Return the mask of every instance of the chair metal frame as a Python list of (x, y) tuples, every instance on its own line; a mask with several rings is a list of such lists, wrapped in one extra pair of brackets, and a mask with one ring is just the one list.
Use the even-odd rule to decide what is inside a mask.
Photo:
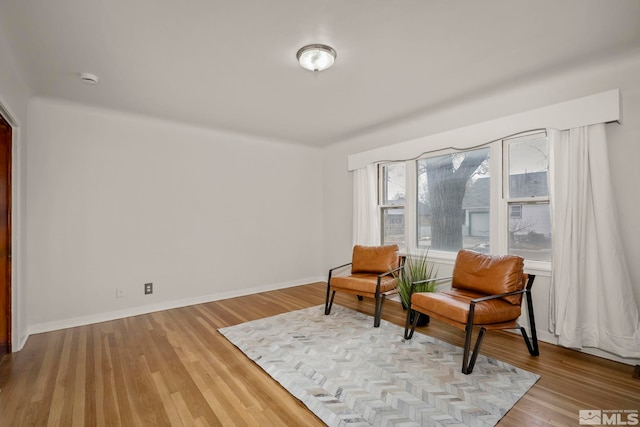
[[(539, 349), (532, 301), (531, 290), (536, 275), (529, 274), (524, 289), (502, 294), (491, 295), (471, 300), (469, 309), (468, 318), (465, 328), (465, 342), (462, 365), (462, 373), (466, 374), (470, 374), (473, 370), (485, 332), (489, 329), (519, 329), (522, 335), (528, 350), (532, 356), (539, 356)], [(487, 324), (474, 324), (474, 318), (475, 308), (476, 304), (490, 300), (524, 293), (526, 301), (531, 335), (530, 339), (525, 328), (516, 322), (515, 327), (508, 326), (504, 327)], [(405, 324), (404, 338), (408, 340), (412, 338), (420, 315), (425, 314), (415, 309), (416, 314), (412, 322), (410, 322), (410, 316), (411, 308), (409, 307)], [(473, 330), (474, 326), (479, 326), (480, 330), (474, 346), (473, 352), (470, 353)], [(442, 280), (440, 279), (429, 279), (422, 281), (412, 283), (411, 294), (413, 294), (414, 287), (418, 284), (436, 280)], [(409, 329), (411, 323), (411, 329)]]

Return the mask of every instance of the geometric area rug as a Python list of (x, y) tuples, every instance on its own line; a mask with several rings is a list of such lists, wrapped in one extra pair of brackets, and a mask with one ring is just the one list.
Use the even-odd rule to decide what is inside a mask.
[(403, 340), (403, 328), (382, 320), (379, 328), (373, 328), (372, 317), (335, 304), (331, 315), (325, 316), (321, 305), (219, 329), (223, 335), (295, 397), (301, 401), (328, 426), (342, 427), (379, 426), (494, 426), (535, 383), (540, 376), (479, 354), (473, 373), (468, 376), (461, 373), (462, 349), (416, 332), (411, 340)]

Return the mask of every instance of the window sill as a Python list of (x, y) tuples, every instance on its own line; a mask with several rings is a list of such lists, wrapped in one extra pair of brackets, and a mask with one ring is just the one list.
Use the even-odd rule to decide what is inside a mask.
[(528, 273), (542, 276), (551, 277), (551, 262), (545, 261), (525, 260), (525, 272)]

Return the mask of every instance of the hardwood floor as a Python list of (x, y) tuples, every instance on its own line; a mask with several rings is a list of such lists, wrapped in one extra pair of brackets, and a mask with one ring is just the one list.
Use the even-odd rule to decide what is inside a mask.
[[(322, 422), (217, 332), (219, 328), (323, 303), (326, 286), (323, 282), (247, 296), (75, 328), (32, 335), (22, 351), (4, 357), (0, 363), (0, 426), (52, 425), (57, 426), (169, 426), (323, 426)], [(632, 378), (633, 367), (543, 343), (538, 358), (529, 356), (521, 337), (505, 332), (489, 332), (484, 340), (482, 353), (539, 374), (541, 378), (501, 421), (499, 426), (577, 426), (579, 409), (617, 409), (640, 410), (640, 380)], [(430, 325), (417, 330), (459, 346), (463, 345), (463, 332), (433, 320)], [(355, 297), (338, 293), (335, 303), (373, 315), (373, 303), (367, 299), (359, 303)], [(399, 303), (387, 301), (382, 318), (404, 326), (404, 313)]]

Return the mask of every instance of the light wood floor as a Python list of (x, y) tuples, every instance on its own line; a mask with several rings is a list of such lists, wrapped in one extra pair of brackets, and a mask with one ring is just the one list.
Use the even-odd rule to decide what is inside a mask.
[[(275, 291), (31, 336), (23, 350), (15, 354), (5, 356), (0, 364), (0, 426), (52, 425), (57, 426), (215, 426), (320, 426), (325, 425), (217, 332), (218, 328), (324, 303), (326, 284), (318, 283)], [(542, 343), (539, 358), (529, 356), (522, 339), (506, 332), (489, 332), (484, 340), (482, 353), (539, 374), (541, 378), (501, 421), (499, 426), (577, 426), (579, 409), (640, 409), (640, 380), (632, 378), (633, 367)], [(463, 346), (462, 332), (433, 320), (430, 325), (417, 330), (457, 345)], [(373, 307), (371, 301), (358, 302), (354, 296), (337, 294), (336, 303), (372, 315)], [(404, 313), (399, 303), (387, 301), (383, 318), (404, 326)]]

